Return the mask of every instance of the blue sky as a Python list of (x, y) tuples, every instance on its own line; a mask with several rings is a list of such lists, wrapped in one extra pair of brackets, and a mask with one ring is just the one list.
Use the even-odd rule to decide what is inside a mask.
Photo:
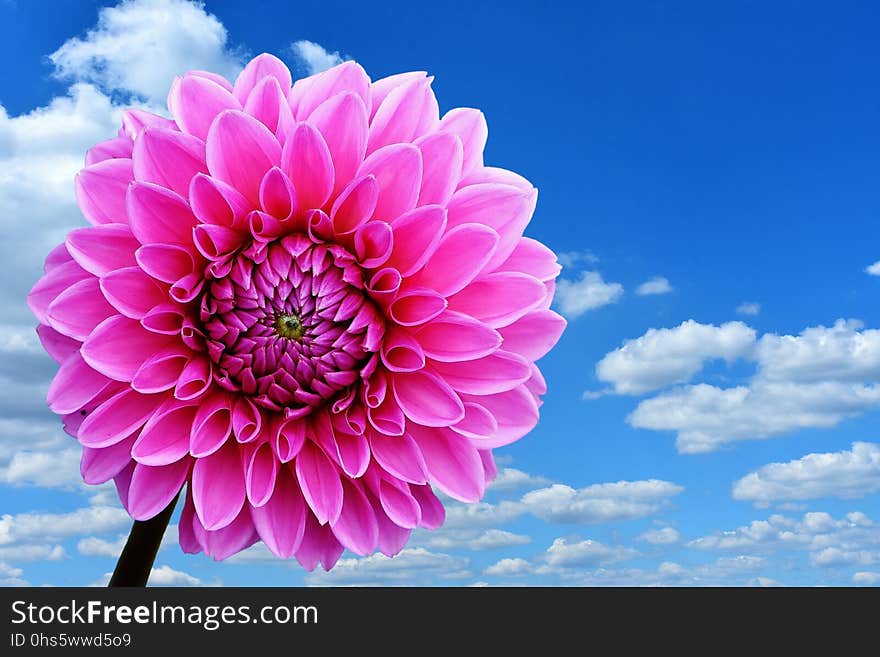
[(119, 108), (129, 103), (161, 106), (171, 76), (194, 67), (233, 73), (245, 57), (267, 50), (283, 57), (300, 76), (345, 57), (357, 59), (374, 79), (403, 70), (429, 70), (442, 109), (473, 105), (485, 111), (491, 131), (485, 161), (522, 173), (540, 189), (538, 208), (527, 233), (563, 254), (564, 267), (557, 307), (571, 322), (557, 348), (540, 363), (550, 386), (538, 429), (497, 454), (506, 469), (482, 505), (451, 504), (446, 528), (419, 534), (396, 559), (345, 557), (330, 575), (310, 575), (257, 549), (228, 564), (182, 554), (173, 541), (159, 553), (154, 584), (573, 584), (877, 585), (880, 581), (880, 325), (878, 248), (880, 121), (878, 10), (870, 3), (731, 3), (594, 2), (552, 10), (546, 3), (485, 3), (207, 2), (204, 7), (179, 0), (130, 0), (107, 12), (116, 3), (0, 2), (0, 57), (5, 63), (0, 95), (0, 257), (8, 264), (0, 297), (0, 578), (5, 583), (77, 585), (103, 581), (129, 523), (110, 490), (79, 485), (77, 451), (42, 402), (54, 366), (35, 343), (23, 295), (38, 276), (44, 253), (82, 220), (73, 204), (72, 179), (86, 147), (115, 133)]

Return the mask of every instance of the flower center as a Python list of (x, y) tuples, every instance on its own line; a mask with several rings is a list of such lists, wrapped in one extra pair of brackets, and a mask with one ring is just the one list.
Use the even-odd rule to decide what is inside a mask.
[(268, 243), (256, 241), (227, 260), (214, 263), (202, 298), (201, 311), (207, 350), (213, 364), (213, 377), (222, 388), (248, 395), (261, 406), (296, 416), (305, 415), (315, 407), (341, 397), (361, 378), (380, 342), (384, 327), (381, 317), (364, 293), (362, 275), (354, 257), (339, 245), (314, 244), (306, 235), (294, 234)]

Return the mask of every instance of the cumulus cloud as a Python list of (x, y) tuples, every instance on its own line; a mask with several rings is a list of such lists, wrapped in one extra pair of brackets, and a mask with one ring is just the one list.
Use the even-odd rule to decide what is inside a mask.
[(378, 553), (366, 557), (341, 559), (330, 572), (316, 571), (307, 575), (305, 580), (308, 585), (325, 586), (333, 585), (340, 586), (396, 585), (407, 586), (430, 583), (434, 578), (459, 579), (471, 576), (468, 558), (438, 553), (419, 547), (403, 549), (396, 557), (390, 558)]
[(869, 571), (860, 571), (853, 574), (852, 580), (854, 584), (864, 586), (876, 586), (880, 585), (880, 573)]
[(583, 251), (576, 251), (558, 252), (557, 257), (558, 262), (565, 268), (573, 268), (583, 264), (594, 265), (599, 262), (599, 258), (587, 249)]
[(4, 546), (0, 546), (0, 561), (12, 563), (39, 561), (56, 561), (64, 559), (68, 556), (62, 545), (40, 544), (24, 544), (26, 545)]
[(670, 482), (654, 479), (642, 481), (622, 481), (614, 483), (597, 484), (580, 489), (561, 484), (555, 484), (549, 487), (529, 492), (522, 497), (521, 504), (528, 512), (548, 522), (582, 524), (600, 523), (644, 517), (660, 510), (670, 503), (671, 498), (683, 491), (682, 487)]
[(736, 309), (737, 314), (752, 316), (756, 316), (760, 314), (761, 308), (761, 304), (754, 302), (742, 302)]
[(0, 586), (9, 587), (24, 587), (32, 585), (28, 581), (22, 578), (23, 572), (22, 568), (13, 567), (8, 564), (0, 562)]
[(494, 492), (522, 488), (539, 486), (551, 483), (546, 478), (529, 474), (518, 469), (506, 467), (500, 470), (497, 477), (490, 485), (490, 490)]
[(96, 534), (128, 528), (132, 520), (124, 509), (112, 507), (89, 507), (62, 514), (51, 514), (25, 513), (16, 515), (4, 514), (0, 519), (0, 545), (8, 545), (25, 542), (51, 541), (66, 537), (87, 534)]
[(671, 527), (665, 527), (647, 530), (637, 537), (638, 540), (654, 545), (668, 545), (676, 543), (680, 540), (680, 535), (678, 531)]
[(202, 3), (185, 0), (126, 0), (117, 6), (105, 7), (99, 11), (97, 25), (84, 36), (70, 39), (49, 56), (59, 78), (92, 83), (105, 90), (128, 93), (157, 104), (163, 104), (174, 76), (193, 69), (209, 70), (233, 78), (241, 68), (242, 54), (229, 49), (227, 30), (215, 16), (206, 12)]
[(620, 283), (608, 283), (604, 281), (602, 275), (596, 271), (584, 271), (577, 280), (558, 279), (554, 302), (561, 313), (570, 319), (574, 319), (587, 312), (618, 301), (625, 290)]
[(337, 51), (329, 52), (321, 45), (309, 40), (299, 40), (291, 43), (291, 49), (297, 60), (309, 75), (319, 73), (335, 66), (348, 59), (342, 56)]
[(529, 544), (533, 540), (529, 536), (495, 528), (480, 530), (447, 530), (441, 529), (430, 532), (419, 532), (409, 544), (415, 546), (423, 546), (434, 549), (443, 550), (466, 549), (475, 551), (490, 550)]
[(723, 359), (729, 362), (749, 354), (755, 342), (755, 331), (741, 322), (731, 322), (718, 326), (701, 324), (690, 319), (673, 329), (650, 329), (642, 337), (625, 341), (623, 346), (607, 354), (596, 366), (597, 378), (612, 385), (617, 394), (640, 394), (676, 383), (688, 381), (699, 372), (707, 361), (714, 359)]
[(176, 570), (167, 565), (160, 565), (162, 566), (152, 568), (148, 581), (148, 585), (155, 586), (176, 586), (174, 587), (187, 586), (192, 587), (204, 585), (201, 579), (182, 571)]
[(615, 546), (609, 546), (593, 540), (574, 541), (564, 538), (556, 538), (542, 557), (551, 569), (570, 568), (581, 568), (602, 566), (632, 559), (638, 555), (637, 551), (630, 548)]
[(875, 276), (880, 276), (880, 261), (878, 261), (866, 267), (865, 272), (870, 275)]
[(488, 576), (505, 577), (516, 577), (529, 575), (533, 573), (533, 565), (528, 561), (521, 558), (504, 558), (489, 566), (484, 570), (483, 574)]
[(646, 281), (638, 286), (635, 291), (636, 294), (641, 296), (660, 295), (671, 293), (673, 288), (666, 277), (657, 276)]
[(851, 449), (832, 453), (811, 453), (799, 459), (783, 463), (768, 464), (736, 481), (733, 486), (733, 497), (738, 500), (749, 501), (760, 507), (787, 501), (812, 499), (824, 497), (858, 498), (880, 490), (880, 444), (854, 441)]
[(112, 541), (97, 537), (91, 536), (81, 539), (77, 544), (77, 549), (78, 553), (86, 556), (97, 556), (102, 557), (117, 558), (121, 553), (126, 541), (126, 536), (122, 535)]

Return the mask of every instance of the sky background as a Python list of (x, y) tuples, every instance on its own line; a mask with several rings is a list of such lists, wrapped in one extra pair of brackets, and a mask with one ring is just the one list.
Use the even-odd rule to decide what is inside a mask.
[(193, 2), (181, 0), (130, 0), (121, 3), (0, 0), (0, 261), (4, 264), (0, 309), (0, 583), (43, 585), (104, 584), (131, 523), (111, 488), (80, 484), (79, 449), (44, 405), (45, 391), (56, 367), (37, 343), (23, 296), (40, 275), (43, 257), (70, 229), (85, 223), (75, 206), (72, 180), (87, 147), (116, 133), (120, 109), (134, 104), (161, 109), (172, 76), (196, 67), (234, 75), (246, 58), (267, 50), (283, 58), (300, 77), (352, 57), (375, 79), (409, 69), (432, 73), (442, 112), (457, 106), (480, 107), (490, 124), (485, 162), (522, 173), (541, 190), (537, 210), (526, 234), (552, 246), (564, 264), (556, 305), (570, 323), (558, 346), (540, 363), (549, 385), (539, 426), (522, 441), (496, 451), (503, 472), (480, 505), (449, 504), (447, 525), (433, 533), (419, 530), (398, 558), (345, 556), (330, 574), (310, 574), (257, 546), (223, 564), (179, 551), (172, 526), (150, 582), (177, 585), (425, 584), (436, 585), (880, 585), (880, 262), (880, 108), (880, 9), (871, 2), (672, 2), (506, 3)]

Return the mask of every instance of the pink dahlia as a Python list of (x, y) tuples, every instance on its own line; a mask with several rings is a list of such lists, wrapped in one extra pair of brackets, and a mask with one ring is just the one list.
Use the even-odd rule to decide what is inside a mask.
[(331, 568), (345, 547), (357, 554), (400, 552), (414, 527), (437, 528), (445, 511), (433, 488), (463, 502), (477, 502), (496, 473), (491, 449), (516, 441), (535, 426), (545, 384), (535, 362), (555, 344), (566, 322), (549, 308), (559, 267), (553, 251), (522, 234), (536, 205), (537, 189), (517, 174), (482, 164), (487, 128), (481, 111), (459, 107), (440, 117), (430, 78), (418, 71), (372, 81), (357, 63), (348, 62), (293, 84), (284, 63), (266, 53), (250, 61), (233, 85), (215, 74), (195, 70), (174, 81), (167, 103), (173, 120), (137, 110), (126, 111), (117, 137), (92, 147), (76, 180), (77, 201), (90, 226), (76, 229), (46, 258), (45, 273), (28, 296), (44, 347), (61, 366), (48, 392), (48, 404), (83, 447), (81, 475), (91, 485), (114, 479), (123, 505), (137, 521), (157, 516), (187, 484), (178, 537), (184, 551), (223, 559), (261, 540), (280, 558), (295, 557), (306, 569)]

